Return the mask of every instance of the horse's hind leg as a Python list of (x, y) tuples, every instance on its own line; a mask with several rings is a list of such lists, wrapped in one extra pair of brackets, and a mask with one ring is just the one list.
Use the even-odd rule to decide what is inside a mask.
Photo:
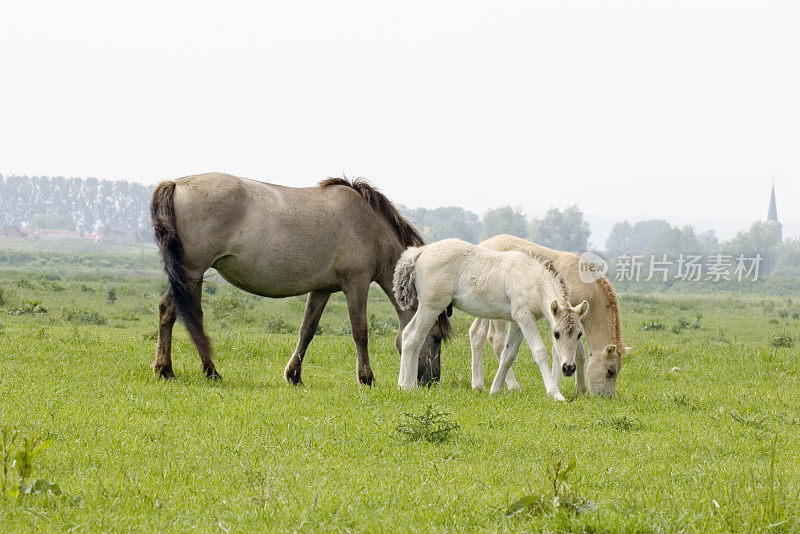
[(164, 294), (159, 303), (159, 320), (158, 343), (156, 357), (152, 365), (154, 372), (158, 375), (164, 378), (174, 378), (174, 374), (172, 366), (171, 351), (172, 332), (176, 318), (176, 314), (171, 289), (168, 289)]
[(353, 338), (355, 342), (357, 354), (357, 377), (359, 384), (371, 386), (374, 380), (374, 376), (370, 364), (368, 350), (368, 327), (366, 313), (367, 300), (369, 288), (369, 282), (354, 284), (344, 290), (347, 303)]
[(201, 361), (202, 369), (208, 378), (221, 379), (221, 375), (218, 373), (212, 360), (212, 348), (210, 340), (204, 331), (203, 322), (202, 299), (202, 273), (190, 283), (191, 298), (192, 300), (190, 304), (194, 309), (196, 320), (184, 320), (187, 329), (197, 349)]
[(426, 305), (420, 302), (417, 311), (402, 333), (402, 345), (400, 371), (397, 386), (404, 390), (412, 390), (416, 385), (418, 376), (419, 354), (429, 331), (440, 314), (442, 309), (446, 304), (439, 306)]
[(301, 326), (296, 349), (287, 364), (284, 373), (284, 378), (289, 384), (296, 385), (302, 385), (301, 374), (301, 369), (304, 356), (308, 346), (315, 335), (321, 316), (331, 294), (317, 291), (313, 291), (308, 294), (307, 302)]

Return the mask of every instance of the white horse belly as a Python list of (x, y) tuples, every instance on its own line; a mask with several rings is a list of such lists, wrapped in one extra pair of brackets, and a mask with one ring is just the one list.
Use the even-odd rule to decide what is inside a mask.
[(493, 298), (489, 295), (483, 295), (472, 293), (464, 295), (455, 294), (453, 300), (453, 305), (457, 308), (472, 316), (482, 318), (511, 320), (511, 315), (510, 304), (504, 299)]

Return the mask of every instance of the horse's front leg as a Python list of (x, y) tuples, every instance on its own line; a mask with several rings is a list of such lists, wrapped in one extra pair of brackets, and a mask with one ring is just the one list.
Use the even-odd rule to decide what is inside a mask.
[(580, 394), (585, 393), (587, 389), (585, 377), (585, 353), (583, 345), (579, 339), (576, 354), (576, 363), (577, 367), (576, 372), (576, 392)]
[(176, 313), (171, 289), (167, 289), (159, 303), (159, 320), (158, 343), (156, 356), (152, 366), (155, 373), (164, 378), (174, 378), (171, 355), (171, 344), (173, 328), (176, 318)]
[(353, 338), (356, 346), (357, 358), (357, 379), (360, 385), (372, 386), (374, 377), (370, 364), (368, 350), (368, 326), (366, 312), (367, 300), (370, 281), (364, 283), (354, 283), (344, 290), (347, 303)]
[(471, 385), (473, 390), (484, 390), (484, 375), (483, 352), (484, 346), (488, 333), (490, 320), (476, 317), (469, 330), (470, 345), (471, 349), (472, 375)]
[(566, 400), (560, 391), (559, 387), (554, 380), (548, 367), (549, 359), (547, 349), (538, 330), (533, 314), (527, 313), (522, 313), (517, 316), (519, 326), (533, 353), (534, 358), (540, 370), (547, 393), (555, 399), (563, 401)]
[(398, 387), (406, 391), (413, 389), (416, 385), (418, 373), (419, 353), (432, 326), (441, 312), (441, 308), (420, 305), (417, 311), (402, 333), (401, 361), (398, 382)]
[(305, 311), (301, 325), (296, 348), (285, 368), (284, 375), (285, 380), (290, 384), (295, 385), (302, 385), (301, 374), (302, 364), (307, 348), (315, 334), (322, 314), (331, 294), (329, 293), (317, 291), (312, 291), (308, 295)]
[(501, 391), (507, 375), (517, 355), (523, 339), (523, 335), (519, 326), (515, 322), (510, 322), (505, 344), (500, 357), (500, 365), (494, 379), (490, 391), (492, 395), (497, 394)]

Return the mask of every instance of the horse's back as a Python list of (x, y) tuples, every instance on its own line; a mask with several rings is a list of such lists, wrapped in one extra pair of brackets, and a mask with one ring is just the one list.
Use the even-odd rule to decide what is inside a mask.
[(201, 271), (213, 266), (231, 283), (254, 293), (271, 296), (299, 294), (318, 288), (336, 290), (342, 274), (363, 269), (369, 275), (391, 242), (386, 226), (358, 193), (350, 188), (340, 186), (296, 188), (266, 183), (221, 173), (208, 173), (176, 179), (175, 200), (176, 222), (188, 263)]

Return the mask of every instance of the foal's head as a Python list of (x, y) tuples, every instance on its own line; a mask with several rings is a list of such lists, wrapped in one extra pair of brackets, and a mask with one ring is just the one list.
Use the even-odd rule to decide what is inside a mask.
[(571, 376), (576, 370), (576, 353), (582, 332), (581, 319), (588, 310), (589, 305), (586, 300), (574, 307), (567, 303), (554, 300), (550, 304), (554, 357), (557, 356), (562, 364), (562, 373), (566, 376)]

